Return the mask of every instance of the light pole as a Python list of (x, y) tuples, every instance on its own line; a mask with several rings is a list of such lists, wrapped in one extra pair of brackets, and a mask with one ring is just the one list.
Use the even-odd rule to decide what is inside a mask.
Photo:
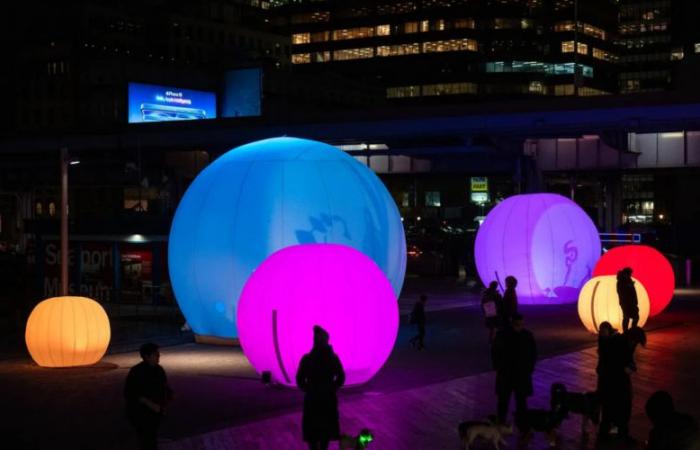
[(578, 59), (578, 30), (579, 26), (578, 17), (578, 0), (574, 0), (574, 81), (574, 86), (573, 93), (574, 91), (574, 96), (578, 97), (579, 93), (579, 89), (580, 77)]
[(78, 160), (70, 160), (67, 147), (61, 147), (60, 152), (61, 191), (60, 242), (61, 247), (60, 252), (61, 281), (60, 286), (61, 291), (61, 296), (68, 296), (69, 279), (68, 275), (69, 271), (68, 260), (68, 165), (80, 164)]

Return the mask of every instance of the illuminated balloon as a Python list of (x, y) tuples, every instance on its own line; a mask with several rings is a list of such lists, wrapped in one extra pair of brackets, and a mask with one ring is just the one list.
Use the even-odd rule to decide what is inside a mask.
[(270, 370), (273, 380), (289, 386), (295, 385), (295, 375), (302, 356), (311, 350), (313, 340), (313, 325), (319, 325), (330, 334), (330, 342), (345, 368), (347, 385), (367, 382), (382, 367), (392, 350), (398, 331), (398, 304), (390, 283), (374, 261), (355, 249), (343, 245), (327, 244), (308, 244), (288, 247), (273, 254), (251, 275), (243, 290), (238, 308), (237, 321), (241, 345), (244, 353), (258, 373)]
[(253, 270), (275, 251), (291, 245), (314, 243), (338, 243), (356, 248), (374, 260), (390, 281), (397, 297), (402, 285), (405, 271), (406, 255), (404, 232), (396, 204), (378, 177), (366, 167), (345, 153), (329, 145), (315, 141), (285, 137), (259, 141), (236, 148), (226, 153), (201, 172), (188, 189), (178, 207), (172, 225), (169, 242), (169, 269), (175, 296), (186, 319), (196, 334), (226, 338), (236, 337), (236, 308), (241, 290)]
[(606, 275), (616, 275), (619, 270), (626, 267), (632, 267), (634, 277), (642, 282), (648, 293), (651, 305), (650, 310), (650, 317), (657, 315), (667, 307), (672, 298), (675, 285), (675, 276), (671, 265), (664, 255), (655, 249), (645, 245), (626, 245), (611, 249), (602, 256), (594, 268), (593, 276)]
[(476, 265), (480, 278), (485, 285), (495, 280), (504, 288), (506, 276), (512, 275), (518, 279), (517, 292), (520, 303), (529, 304), (545, 304), (571, 302), (576, 301), (580, 287), (590, 278), (594, 266), (600, 256), (601, 248), (598, 231), (588, 215), (571, 200), (557, 194), (542, 193), (512, 196), (499, 203), (486, 217), (477, 233), (474, 252)]
[(35, 306), (28, 319), (25, 334), (25, 341), (32, 359), (39, 365), (45, 367), (65, 367), (89, 365), (98, 362), (105, 353), (110, 341), (111, 331), (108, 317), (102, 306), (95, 301), (85, 297), (66, 296), (46, 299)]
[[(622, 323), (623, 315), (616, 288), (617, 284), (617, 277), (608, 275), (591, 278), (582, 288), (579, 296), (578, 305), (579, 316), (586, 329), (597, 334), (601, 323), (607, 321), (618, 331), (623, 331)], [(649, 297), (644, 286), (640, 281), (633, 278), (637, 295), (639, 314), (638, 326), (642, 327), (648, 319), (650, 307)]]

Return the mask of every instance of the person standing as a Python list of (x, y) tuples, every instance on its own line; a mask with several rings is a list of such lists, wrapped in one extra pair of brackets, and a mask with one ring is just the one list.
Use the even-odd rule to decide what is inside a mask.
[(413, 348), (418, 348), (418, 350), (424, 350), (424, 339), (426, 331), (426, 322), (425, 305), (427, 301), (427, 297), (425, 294), (421, 294), (418, 302), (416, 302), (410, 316), (409, 323), (415, 325), (417, 330), (417, 334), (409, 340)]
[(649, 433), (646, 450), (700, 450), (700, 429), (696, 420), (691, 416), (676, 411), (671, 395), (665, 391), (656, 391), (648, 399), (645, 406), (645, 411), (653, 426)]
[(516, 425), (523, 435), (529, 430), (522, 417), (527, 410), (527, 398), (533, 394), (532, 376), (537, 358), (537, 349), (533, 334), (523, 326), (523, 317), (516, 313), (512, 318), (511, 324), (505, 325), (496, 335), (492, 348), (492, 360), (496, 375), (497, 412), (499, 423), (506, 423), (511, 395), (514, 394), (516, 406)]
[(130, 369), (125, 382), (124, 394), (126, 401), (126, 411), (127, 417), (136, 430), (138, 438), (140, 450), (152, 450), (157, 449), (157, 433), (166, 405), (171, 399), (173, 393), (168, 384), (165, 370), (159, 364), (160, 355), (158, 346), (153, 343), (145, 343), (140, 348), (140, 354), (142, 361)]
[(303, 438), (310, 450), (327, 450), (330, 440), (338, 440), (340, 435), (337, 392), (343, 385), (345, 381), (345, 373), (341, 362), (329, 344), (329, 334), (319, 326), (314, 326), (313, 330), (314, 336), (313, 346), (310, 352), (302, 357), (296, 376), (296, 384), (305, 394), (304, 399), (302, 423)]
[(489, 331), (489, 342), (493, 342), (497, 329), (501, 326), (502, 308), (502, 298), (498, 290), (498, 284), (496, 281), (492, 281), (482, 294), (481, 301), (481, 307), (485, 317), (485, 324)]
[(507, 276), (505, 280), (506, 288), (503, 295), (503, 303), (502, 301), (503, 308), (502, 319), (504, 325), (510, 322), (514, 315), (518, 314), (518, 301), (516, 289), (518, 281), (514, 276)]
[(629, 421), (631, 416), (632, 402), (632, 388), (630, 375), (634, 370), (632, 351), (627, 337), (618, 333), (609, 322), (602, 322), (599, 328), (598, 359), (597, 371), (598, 377), (598, 395), (601, 403), (602, 417), (598, 433), (598, 440), (602, 442), (609, 438), (610, 431), (613, 425), (617, 426), (619, 439), (629, 440)]
[(627, 267), (618, 272), (617, 277), (617, 290), (619, 301), (623, 314), (623, 319), (622, 324), (623, 332), (627, 331), (630, 327), (630, 321), (632, 321), (631, 328), (637, 327), (639, 320), (639, 312), (637, 294), (635, 288), (635, 283), (632, 278), (632, 268)]

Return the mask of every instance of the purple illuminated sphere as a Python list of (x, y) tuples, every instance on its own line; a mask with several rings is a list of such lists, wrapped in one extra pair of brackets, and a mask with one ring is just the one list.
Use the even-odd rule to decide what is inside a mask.
[(288, 386), (295, 386), (295, 376), (300, 360), (312, 347), (314, 325), (319, 325), (329, 332), (331, 345), (339, 357), (346, 371), (346, 384), (358, 384), (366, 382), (379, 371), (391, 352), (396, 339), (398, 327), (398, 304), (390, 282), (372, 259), (351, 247), (335, 244), (308, 244), (287, 247), (272, 254), (253, 272), (243, 289), (237, 311), (237, 323), (241, 345), (245, 354), (257, 372), (270, 371), (273, 380)]
[(485, 285), (495, 280), (504, 288), (506, 276), (512, 275), (518, 279), (517, 292), (520, 304), (544, 304), (573, 302), (577, 300), (579, 290), (590, 277), (601, 254), (601, 246), (598, 231), (586, 212), (571, 200), (557, 194), (541, 193), (512, 196), (499, 203), (486, 217), (477, 234), (474, 253), (479, 276)]

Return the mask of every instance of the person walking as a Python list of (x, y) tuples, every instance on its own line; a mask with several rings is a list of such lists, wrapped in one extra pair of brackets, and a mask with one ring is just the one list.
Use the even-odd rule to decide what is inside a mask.
[(518, 300), (516, 290), (518, 280), (513, 276), (507, 276), (505, 280), (506, 287), (503, 295), (502, 308), (502, 319), (504, 325), (510, 322), (514, 315), (518, 314)]
[(620, 306), (623, 312), (622, 331), (625, 332), (630, 328), (630, 320), (632, 328), (637, 327), (639, 320), (639, 312), (637, 294), (635, 288), (635, 283), (632, 277), (633, 270), (628, 266), (617, 273), (617, 290)]
[(327, 450), (330, 441), (340, 439), (337, 392), (343, 385), (345, 381), (345, 373), (341, 362), (329, 344), (329, 334), (319, 326), (313, 326), (313, 346), (310, 352), (302, 357), (296, 376), (297, 386), (305, 393), (304, 400), (302, 422), (303, 440), (308, 443), (309, 450)]
[(145, 343), (140, 348), (140, 354), (142, 361), (130, 369), (125, 382), (124, 395), (126, 402), (126, 411), (127, 417), (136, 430), (140, 450), (157, 450), (157, 432), (167, 403), (171, 400), (173, 393), (168, 384), (165, 370), (159, 364), (160, 355), (158, 346), (153, 343)]
[(598, 377), (598, 395), (601, 403), (602, 417), (598, 433), (598, 440), (602, 442), (609, 439), (612, 426), (616, 426), (618, 430), (618, 438), (629, 441), (629, 421), (631, 416), (632, 402), (632, 388), (630, 375), (634, 370), (634, 365), (631, 346), (627, 337), (618, 333), (609, 322), (602, 322), (599, 328), (598, 357), (597, 373)]
[(523, 417), (527, 410), (527, 398), (532, 395), (533, 391), (532, 377), (537, 359), (537, 349), (533, 334), (523, 326), (523, 317), (519, 314), (514, 314), (511, 323), (506, 325), (496, 334), (492, 348), (492, 360), (496, 375), (497, 415), (500, 423), (506, 423), (511, 397), (514, 393), (516, 406), (515, 413), (515, 423), (523, 436), (528, 432), (528, 428)]
[(492, 281), (482, 294), (481, 301), (481, 307), (484, 314), (486, 327), (489, 329), (489, 342), (493, 342), (497, 329), (501, 326), (502, 308), (502, 297), (498, 291), (498, 282)]
[(427, 301), (427, 297), (425, 294), (421, 294), (418, 302), (416, 302), (410, 316), (409, 323), (415, 325), (418, 333), (408, 341), (413, 345), (411, 346), (420, 350), (424, 350), (424, 339), (426, 331), (426, 322), (425, 305)]
[(648, 399), (645, 406), (646, 414), (653, 426), (649, 433), (646, 450), (700, 450), (700, 428), (697, 421), (690, 415), (677, 412), (671, 395), (665, 391), (656, 391)]

